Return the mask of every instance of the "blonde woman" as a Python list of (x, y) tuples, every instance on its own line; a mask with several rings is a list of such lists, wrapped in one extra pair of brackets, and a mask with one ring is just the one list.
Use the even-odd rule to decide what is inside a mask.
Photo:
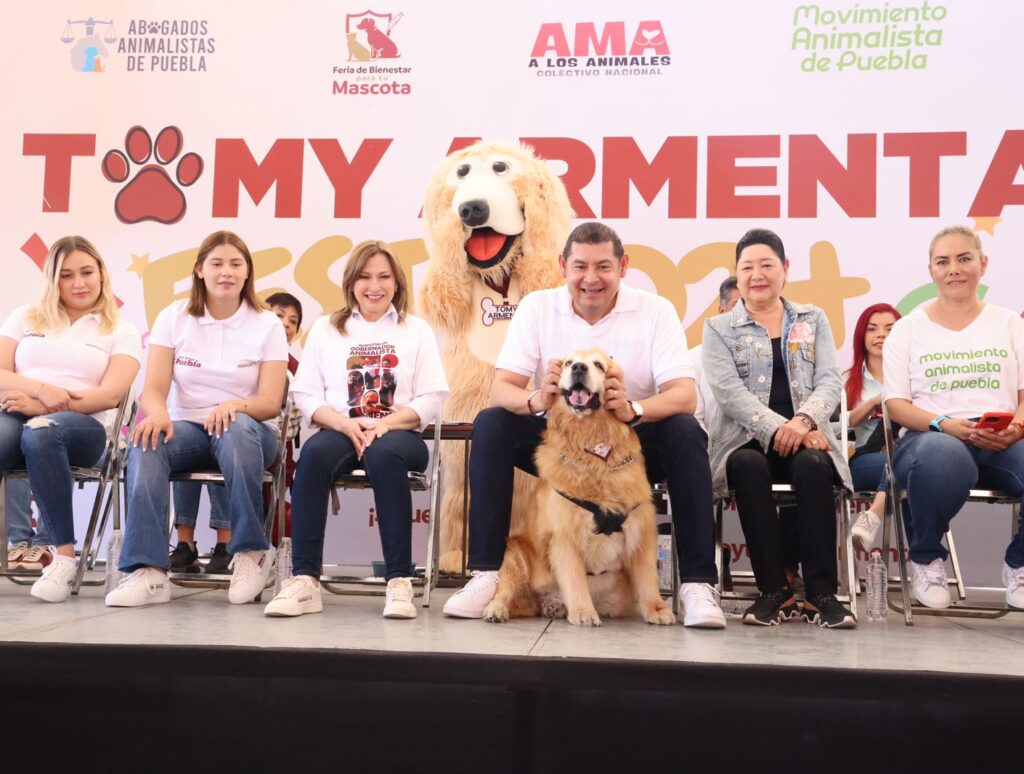
[(283, 401), (288, 350), (283, 326), (255, 295), (252, 257), (245, 243), (234, 232), (220, 231), (208, 236), (199, 247), (190, 297), (169, 306), (156, 318), (149, 338), (146, 378), (140, 404), (146, 418), (136, 425), (128, 465), (128, 499), (126, 531), (119, 569), (128, 574), (106, 598), (107, 606), (131, 607), (167, 601), (169, 476), (174, 472), (219, 468), (225, 479), (231, 534), (228, 551), (234, 555), (229, 599), (234, 605), (252, 601), (265, 586), (275, 556), (262, 527), (262, 472), (274, 462), (277, 446), (277, 420)]
[(45, 601), (60, 602), (68, 598), (76, 569), (71, 466), (93, 466), (99, 463), (118, 404), (126, 396), (141, 365), (141, 339), (137, 327), (120, 318), (106, 266), (95, 246), (81, 236), (68, 236), (55, 241), (43, 266), (44, 290), (40, 303), (15, 309), (0, 328), (0, 466), (5, 470), (26, 467), (36, 499), (55, 546), (55, 556), (32, 587), (32, 595)]
[[(944, 562), (949, 554), (940, 541), (974, 487), (1001, 489), (1024, 498), (1024, 321), (1014, 311), (981, 301), (977, 289), (989, 263), (978, 235), (966, 226), (950, 226), (940, 231), (930, 243), (928, 269), (939, 295), (896, 322), (884, 345), (884, 398), (890, 417), (904, 429), (894, 451), (893, 475), (907, 493), (909, 509), (903, 509), (908, 528), (913, 597), (929, 608), (948, 608), (950, 601)], [(1024, 533), (1019, 530), (1005, 550), (1002, 575), (1008, 605), (1024, 609)], [(1003, 414), (1003, 429), (990, 429), (979, 421), (987, 414)]]
[[(401, 267), (382, 242), (368, 241), (354, 248), (342, 280), (347, 305), (330, 316), (319, 318), (310, 331), (291, 391), (306, 420), (321, 429), (303, 444), (295, 475), (292, 504), (293, 576), (265, 609), (266, 615), (288, 617), (323, 611), (319, 583), (329, 493), (334, 479), (362, 462), (372, 483), (388, 584), (383, 616), (407, 620), (416, 617), (410, 578), (412, 505), (407, 476), (410, 470), (423, 471), (428, 463), (428, 451), (419, 431), (436, 415), (449, 390), (433, 331), (424, 321), (407, 313), (411, 295)], [(349, 399), (352, 374), (358, 374), (367, 388), (356, 402)]]

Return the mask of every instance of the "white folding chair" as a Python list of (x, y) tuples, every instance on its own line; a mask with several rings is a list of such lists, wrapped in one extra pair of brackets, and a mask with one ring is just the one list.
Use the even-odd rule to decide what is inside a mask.
[[(286, 451), (292, 405), (290, 399), (284, 407), (280, 416), (277, 449), (273, 464), (262, 473), (262, 484), (271, 484), (271, 495), (264, 504), (265, 511), (264, 520), (265, 532), (269, 542), (272, 533), (278, 506), (283, 509), (285, 479)], [(225, 479), (219, 469), (205, 469), (171, 474), (169, 481), (170, 494), (168, 514), (169, 532), (174, 529), (175, 515), (173, 489), (175, 483), (211, 484), (221, 486), (225, 486)], [(167, 575), (172, 583), (181, 587), (196, 588), (228, 588), (231, 575), (215, 575), (172, 572)], [(262, 594), (256, 596), (256, 601), (260, 601)], [(283, 536), (283, 529), (279, 534)]]
[[(80, 558), (71, 593), (77, 595), (82, 585), (103, 585), (105, 579), (85, 581), (84, 576), (85, 570), (93, 568), (108, 515), (113, 508), (117, 519), (120, 512), (120, 501), (117, 485), (125, 460), (122, 429), (131, 426), (138, 406), (129, 390), (118, 406), (114, 422), (108, 431), (106, 445), (103, 454), (95, 467), (71, 467), (72, 480), (82, 489), (86, 483), (96, 483), (97, 489), (81, 550), (77, 552)], [(0, 545), (3, 549), (0, 553), (0, 575), (22, 585), (31, 584), (40, 575), (40, 571), (10, 570), (7, 559), (8, 527), (6, 509), (7, 480), (14, 478), (28, 479), (28, 469), (0, 471)]]
[[(428, 536), (427, 556), (423, 576), (413, 583), (422, 588), (422, 607), (429, 607), (431, 590), (437, 585), (438, 573), (438, 561), (437, 548), (439, 544), (440, 516), (439, 510), (440, 492), (439, 481), (441, 472), (440, 453), (444, 424), (436, 420), (424, 428), (422, 435), (425, 440), (433, 441), (428, 466), (424, 472), (409, 471), (408, 476), (409, 489), (414, 492), (425, 491), (429, 493), (430, 529)], [(351, 594), (378, 595), (384, 593), (380, 581), (369, 581), (363, 576), (328, 574), (322, 570), (320, 581), (321, 587), (335, 594)], [(349, 473), (340, 476), (333, 482), (332, 497), (334, 502), (333, 511), (336, 516), (340, 509), (337, 497), (337, 490), (373, 488), (365, 469), (357, 468)], [(281, 506), (278, 511), (279, 534), (284, 535), (283, 515), (285, 510)]]
[[(934, 609), (912, 603), (912, 597), (908, 587), (909, 544), (903, 517), (903, 502), (907, 497), (907, 491), (897, 482), (893, 472), (893, 462), (895, 442), (887, 407), (883, 401), (883, 419), (886, 448), (889, 489), (883, 523), (883, 559), (888, 565), (890, 522), (895, 521), (901, 604), (897, 605), (889, 598), (889, 608), (904, 615), (906, 625), (913, 625), (913, 613), (925, 615), (984, 618), (999, 618), (1010, 612), (1021, 612), (1004, 604), (987, 604), (981, 603), (965, 604), (968, 590), (976, 592), (1003, 592), (1002, 587), (968, 587), (965, 583), (958, 558), (951, 528), (944, 534), (953, 571), (953, 578), (947, 578), (947, 584), (956, 588), (959, 600), (946, 609)], [(1017, 534), (1020, 527), (1020, 498), (998, 490), (971, 489), (966, 502), (1006, 505), (1011, 505), (1011, 537)]]
[[(833, 487), (834, 505), (837, 524), (838, 560), (840, 564), (838, 600), (849, 603), (850, 611), (857, 619), (857, 595), (859, 587), (857, 580), (856, 558), (852, 543), (850, 494), (841, 484)], [(725, 566), (722, 554), (724, 509), (725, 503), (735, 496), (730, 489), (726, 498), (718, 500), (716, 504), (716, 563), (719, 574), (719, 589), (723, 599), (754, 600), (759, 596), (754, 592), (724, 591)], [(833, 414), (835, 429), (845, 447), (848, 431), (848, 419), (845, 390), (841, 390), (837, 416)], [(777, 506), (796, 505), (796, 493), (792, 484), (772, 484), (772, 494)], [(732, 571), (734, 585), (754, 585), (753, 573), (748, 571)]]

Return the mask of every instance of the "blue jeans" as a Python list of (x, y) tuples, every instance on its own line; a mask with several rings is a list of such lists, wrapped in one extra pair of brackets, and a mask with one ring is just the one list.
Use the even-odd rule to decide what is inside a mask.
[(96, 465), (105, 450), (107, 436), (104, 426), (93, 417), (75, 412), (61, 412), (38, 417), (30, 417), (20, 414), (0, 414), (0, 468), (8, 470), (24, 467), (28, 469), (30, 483), (41, 512), (49, 528), (53, 544), (57, 546), (75, 545), (71, 466), (90, 467)]
[[(1005, 491), (1016, 497), (1024, 497), (1024, 443), (1018, 442), (1000, 452), (984, 450), (942, 433), (909, 431), (896, 444), (894, 456), (894, 476), (907, 491), (912, 517), (913, 528), (910, 535), (910, 556), (915, 563), (927, 564), (939, 558), (944, 560), (949, 554), (940, 542), (951, 521), (966, 501), (970, 489), (980, 486)], [(1005, 551), (1005, 561), (1012, 568), (1024, 566), (1024, 531), (1019, 530)]]
[[(175, 510), (175, 526), (182, 525), (196, 526), (203, 483), (175, 482), (172, 487)], [(215, 484), (207, 484), (206, 486), (210, 501), (210, 513), (209, 526), (213, 529), (230, 529), (230, 502), (226, 487)]]
[[(385, 562), (387, 580), (408, 576), (411, 560), (412, 501), (407, 475), (409, 471), (424, 471), (429, 459), (427, 446), (418, 432), (407, 430), (389, 432), (375, 439), (364, 454), (362, 462), (373, 488), (379, 531)], [(340, 475), (350, 472), (357, 464), (354, 446), (346, 434), (323, 428), (303, 444), (292, 488), (292, 542), (294, 574), (320, 578), (328, 500), (333, 481)]]
[(128, 461), (128, 498), (126, 527), (119, 569), (127, 573), (146, 566), (164, 569), (169, 568), (168, 545), (169, 478), (172, 473), (219, 468), (224, 476), (228, 497), (232, 540), (228, 547), (230, 553), (268, 549), (263, 522), (262, 474), (276, 459), (277, 435), (274, 429), (240, 412), (236, 420), (220, 438), (209, 435), (199, 423), (175, 420), (173, 438), (166, 443), (162, 434), (156, 450), (131, 447)]
[(858, 491), (886, 491), (888, 484), (885, 468), (886, 462), (885, 452), (871, 452), (856, 455), (849, 462), (854, 489)]
[(6, 503), (6, 514), (8, 529), (8, 537), (11, 544), (25, 543), (32, 546), (46, 546), (51, 544), (49, 533), (46, 527), (45, 520), (40, 512), (35, 532), (32, 531), (31, 516), (31, 491), (29, 479), (12, 478), (7, 480)]
[[(649, 482), (666, 481), (670, 499), (681, 582), (718, 583), (715, 559), (715, 521), (712, 503), (711, 473), (707, 450), (707, 436), (691, 414), (677, 414), (660, 421), (637, 425), (636, 431), (644, 454)], [(536, 475), (534, 454), (541, 441), (541, 433), (546, 427), (546, 419), (518, 415), (501, 408), (483, 409), (474, 420), (469, 474), (471, 491), (470, 511), (469, 568), (480, 570), (498, 570), (502, 563), (511, 520), (514, 468)]]

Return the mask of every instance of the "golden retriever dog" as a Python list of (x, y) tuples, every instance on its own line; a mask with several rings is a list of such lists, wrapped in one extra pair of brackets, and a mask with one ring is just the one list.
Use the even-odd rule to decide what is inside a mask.
[[(527, 146), (479, 142), (448, 155), (435, 170), (427, 187), (423, 211), (428, 258), (423, 286), (418, 298), (419, 312), (443, 338), (443, 359), (451, 391), (442, 411), (444, 421), (471, 422), (487, 404), (494, 365), (520, 299), (529, 292), (562, 284), (557, 258), (570, 230), (572, 211), (564, 185), (544, 161)], [(463, 570), (464, 448), (459, 440), (442, 443), (442, 462), (446, 481), (441, 509), (441, 569), (447, 573)], [(521, 523), (526, 505), (532, 502), (533, 478), (517, 470), (512, 524)]]
[(635, 431), (604, 409), (604, 381), (613, 360), (599, 350), (575, 352), (563, 361), (560, 383), (562, 394), (549, 411), (547, 428), (535, 456), (539, 479), (533, 507), (521, 532), (513, 532), (508, 541), (496, 595), (483, 612), (486, 620), (495, 622), (542, 613), (550, 617), (566, 617), (570, 623), (582, 626), (600, 626), (601, 616), (620, 617), (639, 613), (649, 624), (674, 625), (675, 616), (660, 596), (657, 575), (656, 516), (640, 444)]

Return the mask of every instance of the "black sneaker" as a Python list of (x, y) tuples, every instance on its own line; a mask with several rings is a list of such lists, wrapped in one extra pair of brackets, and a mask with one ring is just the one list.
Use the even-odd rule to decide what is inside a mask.
[(744, 624), (769, 626), (799, 617), (800, 612), (796, 600), (790, 589), (786, 588), (769, 594), (762, 593), (755, 603), (745, 611), (742, 619)]
[(233, 573), (230, 565), (233, 555), (227, 552), (226, 543), (217, 543), (215, 546), (205, 569), (205, 574), (216, 575), (229, 575)]
[(857, 628), (857, 622), (852, 613), (839, 602), (833, 594), (815, 596), (807, 600), (802, 608), (801, 615), (804, 620), (809, 623), (817, 623), (820, 627), (829, 628)]
[(184, 541), (180, 541), (170, 554), (169, 558), (170, 564), (170, 571), (180, 573), (199, 573), (202, 569), (198, 561), (198, 553), (195, 546)]
[(799, 568), (786, 568), (788, 584), (794, 595), (799, 600), (805, 600), (805, 584), (799, 572)]

